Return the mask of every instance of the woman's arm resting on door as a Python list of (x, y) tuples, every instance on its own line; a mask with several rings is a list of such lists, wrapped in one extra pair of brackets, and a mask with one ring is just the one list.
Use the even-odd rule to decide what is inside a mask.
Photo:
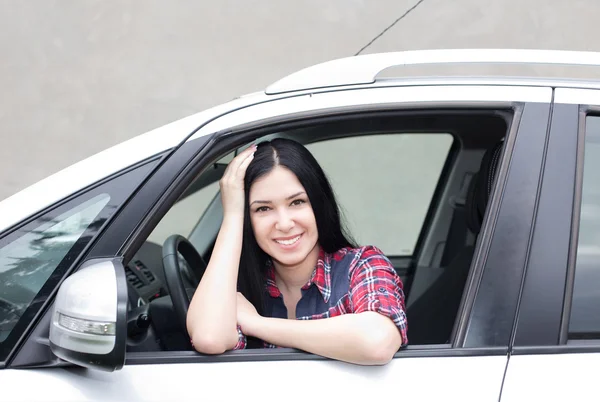
[(257, 315), (254, 319), (248, 320), (246, 326), (242, 327), (245, 334), (257, 337), (265, 341), (279, 346), (299, 349), (312, 353), (334, 359), (362, 365), (382, 365), (388, 363), (403, 344), (402, 336), (392, 320), (376, 312), (368, 311), (357, 314), (347, 314), (330, 318), (315, 320), (293, 320), (261, 317)]

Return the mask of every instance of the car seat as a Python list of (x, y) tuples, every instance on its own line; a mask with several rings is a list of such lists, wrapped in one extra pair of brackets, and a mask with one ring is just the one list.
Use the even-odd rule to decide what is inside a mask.
[[(474, 252), (475, 246), (466, 244), (467, 233), (463, 233), (462, 247), (443, 270), (443, 272), (427, 290), (407, 308), (408, 336), (410, 344), (444, 344), (449, 342), (469, 272)], [(475, 236), (479, 234), (487, 205), (493, 186), (504, 142), (502, 140), (486, 151), (482, 159), (479, 170), (470, 181), (465, 203), (465, 216), (467, 229)], [(451, 237), (456, 233), (451, 226), (449, 233)]]

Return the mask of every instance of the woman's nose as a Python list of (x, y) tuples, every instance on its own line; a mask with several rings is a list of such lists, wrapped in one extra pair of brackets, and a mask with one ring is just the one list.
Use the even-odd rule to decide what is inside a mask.
[(287, 211), (279, 211), (276, 224), (276, 229), (283, 232), (287, 232), (291, 230), (295, 225), (294, 221), (291, 216)]

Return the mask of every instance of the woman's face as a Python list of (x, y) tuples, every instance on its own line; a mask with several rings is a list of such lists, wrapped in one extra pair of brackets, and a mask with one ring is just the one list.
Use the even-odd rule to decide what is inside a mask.
[(304, 188), (294, 174), (289, 170), (281, 166), (277, 166), (267, 174), (255, 181), (251, 186), (249, 194), (249, 206), (251, 223), (258, 244), (275, 262), (285, 266), (294, 266), (303, 262), (316, 247), (318, 240), (318, 232), (315, 217), (307, 195)]

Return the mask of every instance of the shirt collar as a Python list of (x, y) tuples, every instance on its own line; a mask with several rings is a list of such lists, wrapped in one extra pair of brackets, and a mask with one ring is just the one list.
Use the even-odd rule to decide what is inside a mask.
[[(331, 256), (320, 247), (317, 263), (309, 281), (302, 287), (302, 290), (308, 290), (313, 283), (319, 290), (325, 302), (328, 302), (331, 296)], [(269, 261), (267, 265), (266, 278), (266, 287), (270, 296), (276, 298), (281, 296), (281, 292), (276, 285), (275, 270), (271, 261)]]

